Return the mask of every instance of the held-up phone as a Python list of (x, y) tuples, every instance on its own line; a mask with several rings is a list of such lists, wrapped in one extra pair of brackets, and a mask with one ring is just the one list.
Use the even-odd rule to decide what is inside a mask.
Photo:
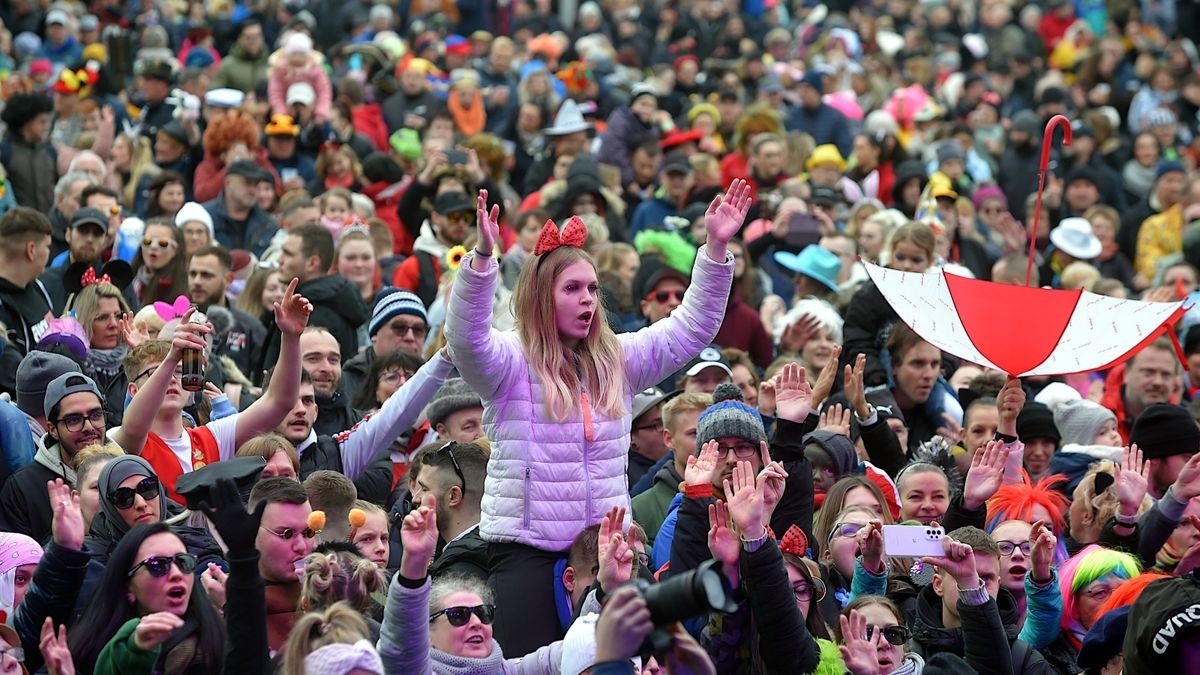
[(466, 153), (458, 150), (446, 150), (445, 153), (448, 163), (453, 166), (462, 166), (466, 164), (468, 158)]
[(815, 217), (806, 213), (797, 212), (790, 215), (788, 220), (786, 242), (790, 245), (801, 247), (818, 243), (821, 237), (821, 221)]
[(883, 525), (882, 530), (884, 542), (884, 553), (890, 557), (905, 557), (944, 556), (945, 552), (941, 539), (945, 532), (944, 528), (922, 525)]

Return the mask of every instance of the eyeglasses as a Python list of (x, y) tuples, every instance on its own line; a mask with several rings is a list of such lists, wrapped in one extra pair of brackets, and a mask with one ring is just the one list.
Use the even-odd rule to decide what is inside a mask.
[(826, 592), (826, 587), (823, 581), (819, 579), (814, 579), (812, 585), (801, 582), (793, 586), (793, 593), (798, 599), (810, 602), (814, 601), (819, 602), (824, 599)]
[(78, 432), (82, 430), (85, 421), (90, 423), (93, 428), (103, 430), (105, 426), (106, 418), (106, 412), (102, 409), (95, 409), (85, 414), (70, 414), (59, 418), (56, 423), (61, 424), (70, 432)]
[(742, 459), (747, 459), (755, 456), (759, 451), (759, 447), (749, 442), (744, 442), (731, 445), (718, 445), (718, 449), (721, 457), (726, 457), (728, 452), (732, 451), (737, 458)]
[(24, 662), (25, 658), (24, 648), (11, 646), (6, 647), (0, 648), (0, 659), (4, 656), (9, 656), (19, 662)]
[(160, 491), (159, 480), (155, 477), (147, 477), (137, 483), (136, 487), (119, 487), (109, 492), (107, 498), (117, 509), (124, 510), (132, 507), (135, 500), (135, 495), (140, 495), (144, 500), (148, 501), (158, 498)]
[[(142, 379), (156, 372), (160, 364), (152, 366), (144, 370), (136, 376), (133, 380), (134, 383), (138, 382)], [(173, 375), (173, 379), (182, 380), (182, 366), (180, 365), (175, 368)]]
[(142, 246), (149, 248), (167, 249), (175, 245), (176, 242), (172, 239), (162, 238), (156, 239), (147, 237), (142, 240)]
[(392, 370), (394, 371), (386, 371), (380, 375), (380, 381), (390, 384), (403, 383), (410, 377), (410, 374), (406, 372)]
[(449, 607), (430, 615), (430, 623), (434, 622), (438, 617), (445, 615), (451, 626), (460, 627), (468, 623), (472, 614), (478, 617), (481, 623), (485, 625), (490, 625), (494, 619), (495, 606), (490, 604), (482, 604), (475, 606), (461, 606)]
[(636, 431), (641, 431), (650, 430), (660, 432), (664, 427), (663, 420), (660, 418), (648, 424), (637, 426), (633, 428)]
[(1029, 556), (1031, 552), (1031, 542), (1027, 541), (1020, 543), (1004, 540), (997, 540), (997, 545), (1001, 555), (1007, 557), (1012, 555), (1018, 548), (1024, 556)]
[(1095, 602), (1104, 602), (1112, 595), (1114, 588), (1107, 586), (1103, 586), (1092, 589), (1083, 591), (1082, 594)]
[(840, 523), (835, 525), (833, 533), (830, 538), (831, 540), (836, 537), (851, 538), (856, 536), (859, 531), (865, 527), (865, 524), (855, 523)]
[(459, 212), (455, 213), (446, 214), (447, 221), (457, 221), (467, 223), (474, 223), (475, 219), (475, 214), (470, 212)]
[(661, 291), (653, 292), (646, 296), (646, 301), (651, 302), (665, 303), (672, 297), (679, 301), (683, 300), (685, 294), (685, 290), (677, 290), (673, 291)]
[(447, 453), (452, 463), (454, 471), (460, 480), (462, 489), (465, 493), (466, 488), (465, 483), (465, 476), (453, 452), (452, 446), (454, 445), (455, 441), (450, 441), (437, 450), (437, 454)]
[(127, 573), (130, 578), (144, 566), (152, 577), (160, 578), (165, 576), (170, 572), (170, 567), (173, 563), (182, 573), (190, 573), (196, 569), (198, 562), (197, 556), (190, 553), (179, 553), (172, 556), (154, 556), (147, 558), (136, 565)]
[(415, 337), (420, 338), (424, 337), (427, 332), (427, 327), (421, 324), (390, 323), (387, 327), (398, 337), (402, 337), (411, 332)]
[(305, 539), (314, 539), (322, 530), (315, 530), (310, 527), (306, 527), (301, 530), (297, 530), (294, 528), (285, 528), (279, 531), (273, 530), (264, 526), (259, 526), (264, 530), (286, 541), (293, 539), (296, 535), (300, 535)]
[[(911, 638), (911, 633), (907, 627), (897, 625), (878, 628), (878, 629), (888, 643), (897, 646), (902, 646), (908, 642)], [(868, 625), (867, 630), (867, 640), (871, 640), (876, 629), (874, 625)]]

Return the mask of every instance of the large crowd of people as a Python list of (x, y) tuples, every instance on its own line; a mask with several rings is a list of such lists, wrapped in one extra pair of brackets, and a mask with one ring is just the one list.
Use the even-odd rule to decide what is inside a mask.
[[(8, 0), (0, 15), (0, 673), (479, 674), (937, 673), (1138, 675), (1200, 672), (1200, 315), (1200, 2), (1193, 0), (780, 1)], [(1099, 372), (1017, 378), (940, 350), (903, 322), (871, 276), (879, 268), (1186, 306), (1184, 316)], [(1020, 350), (1030, 309), (994, 303), (1010, 343)], [(902, 547), (907, 536), (925, 537), (923, 555)]]

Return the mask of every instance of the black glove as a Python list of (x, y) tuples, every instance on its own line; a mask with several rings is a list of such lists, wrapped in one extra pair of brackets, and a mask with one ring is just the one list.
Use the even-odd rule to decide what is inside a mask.
[(231, 552), (249, 552), (255, 550), (255, 544), (263, 513), (267, 504), (266, 499), (259, 503), (253, 513), (247, 511), (234, 480), (230, 478), (221, 478), (209, 492), (209, 500), (202, 500), (199, 504), (199, 510), (206, 515)]

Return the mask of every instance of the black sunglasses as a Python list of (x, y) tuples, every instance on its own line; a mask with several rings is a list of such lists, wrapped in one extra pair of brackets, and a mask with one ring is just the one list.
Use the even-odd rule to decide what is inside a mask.
[(495, 606), (490, 604), (483, 604), (472, 607), (466, 606), (449, 607), (430, 615), (430, 623), (434, 622), (439, 616), (445, 615), (449, 623), (455, 627), (460, 627), (465, 625), (469, 622), (471, 614), (475, 614), (484, 625), (490, 625), (494, 619)]
[(178, 567), (182, 573), (191, 573), (196, 569), (198, 562), (197, 556), (190, 553), (179, 553), (172, 556), (154, 556), (147, 558), (136, 565), (129, 571), (128, 576), (131, 577), (144, 566), (152, 577), (160, 578), (166, 576), (169, 572), (172, 564)]
[(453, 446), (456, 441), (449, 441), (436, 451), (438, 455), (444, 453), (448, 455), (452, 463), (454, 471), (460, 480), (462, 489), (465, 493), (465, 476), (453, 452)]
[(284, 540), (290, 540), (298, 534), (302, 536), (306, 539), (314, 539), (321, 530), (315, 530), (310, 527), (306, 527), (301, 530), (297, 530), (293, 528), (285, 528), (279, 531), (273, 530), (264, 526), (259, 527)]
[[(879, 629), (885, 640), (889, 643), (896, 646), (902, 646), (908, 642), (911, 637), (911, 633), (907, 627), (897, 625), (885, 627)], [(871, 640), (876, 627), (872, 625), (868, 625), (867, 630), (867, 640)]]
[(123, 510), (133, 506), (135, 499), (135, 495), (139, 495), (147, 501), (157, 498), (160, 493), (159, 480), (155, 477), (147, 477), (142, 480), (134, 487), (120, 487), (109, 492), (108, 499), (116, 508)]
[(649, 301), (655, 301), (659, 303), (663, 303), (667, 302), (669, 298), (673, 296), (676, 300), (682, 301), (685, 294), (685, 290), (676, 290), (674, 291), (659, 291), (649, 294), (646, 299)]

